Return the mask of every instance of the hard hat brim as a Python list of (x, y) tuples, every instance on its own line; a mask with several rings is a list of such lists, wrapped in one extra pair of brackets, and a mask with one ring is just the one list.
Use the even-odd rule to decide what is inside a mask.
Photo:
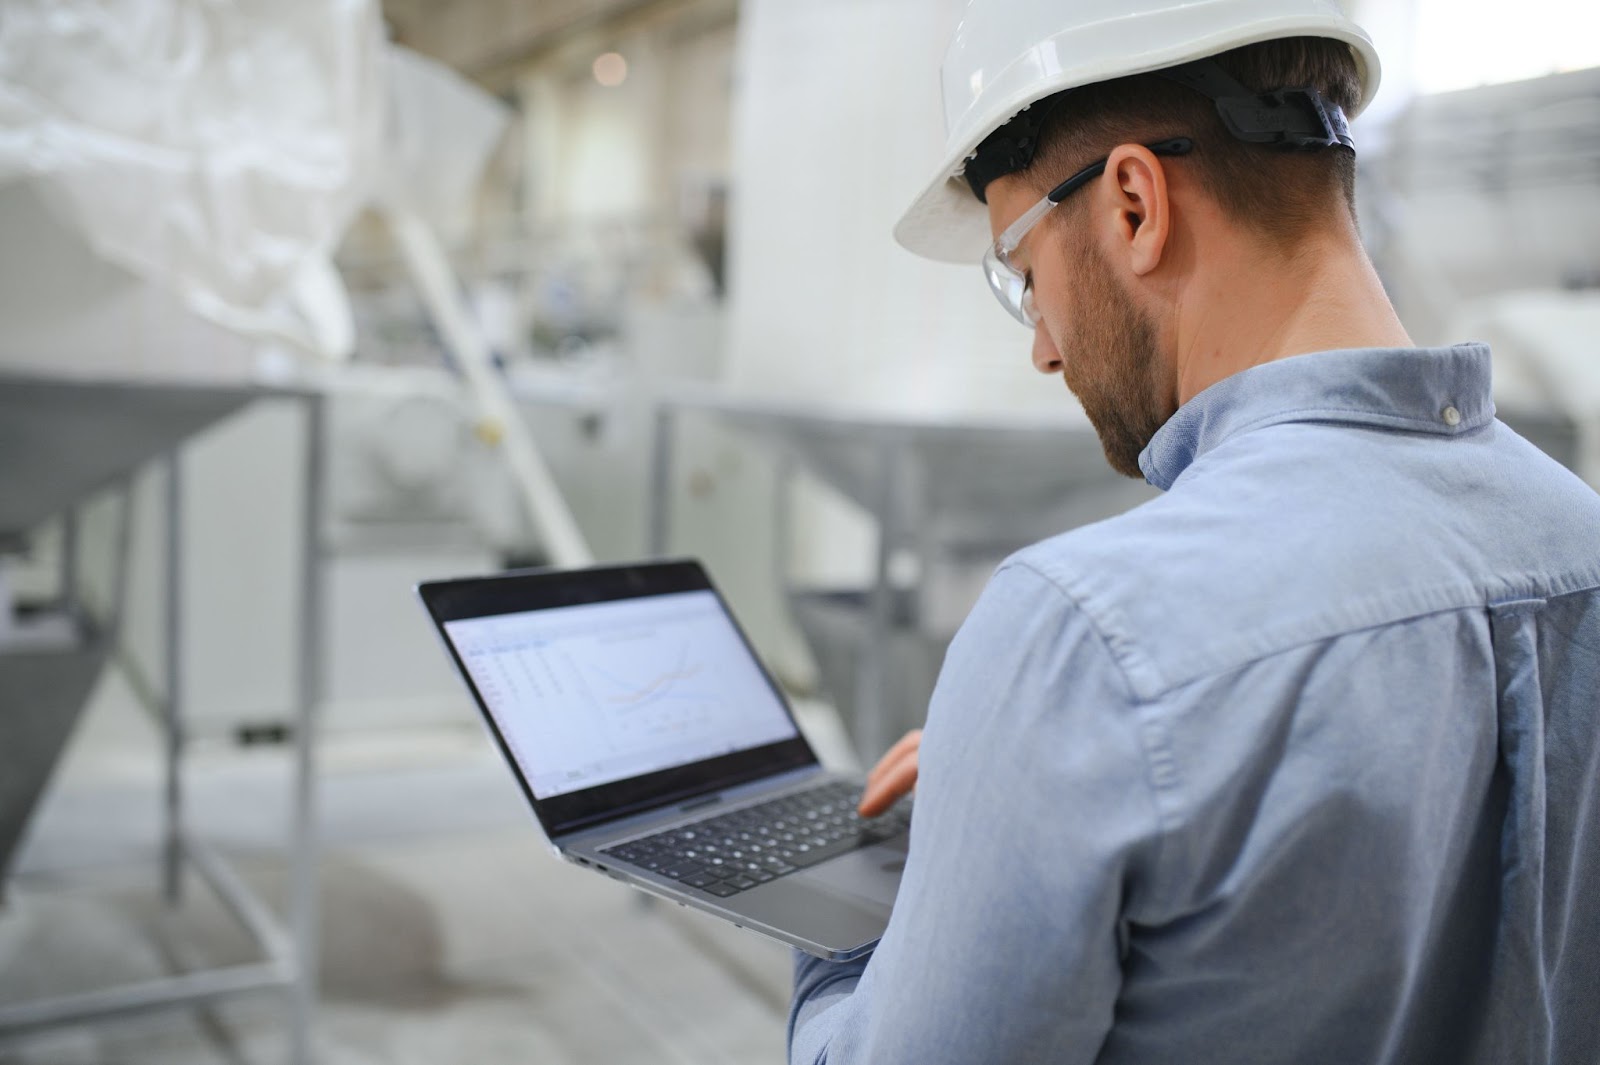
[(977, 199), (963, 177), (940, 175), (919, 195), (895, 226), (894, 237), (901, 246), (920, 256), (938, 261), (967, 264), (978, 264), (993, 239), (986, 205)]

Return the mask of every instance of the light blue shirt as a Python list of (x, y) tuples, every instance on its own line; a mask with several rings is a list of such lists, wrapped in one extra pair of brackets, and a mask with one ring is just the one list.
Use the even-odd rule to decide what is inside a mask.
[(794, 1063), (1171, 1063), (1185, 1065), (1444, 1063), (1455, 1065), (1600, 1062), (1600, 497), (1493, 417), (1488, 350), (1471, 344), (1442, 350), (1338, 350), (1272, 362), (1226, 379), (1182, 406), (1140, 457), (1147, 478), (1166, 494), (1126, 514), (1025, 549), (1000, 567), (951, 646), (928, 715), (908, 864), (888, 932), (870, 959), (842, 964), (799, 958), (790, 1036)]

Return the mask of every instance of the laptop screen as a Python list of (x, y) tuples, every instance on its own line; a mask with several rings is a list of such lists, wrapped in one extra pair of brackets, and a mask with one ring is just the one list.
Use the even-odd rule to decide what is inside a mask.
[(445, 622), (443, 627), (536, 797), (543, 799), (795, 738), (797, 729), (712, 590), (696, 590)]
[(551, 837), (818, 763), (782, 697), (700, 564), (688, 559), (564, 571), (546, 570), (423, 583), (417, 588), (505, 757), (511, 762), (538, 817)]

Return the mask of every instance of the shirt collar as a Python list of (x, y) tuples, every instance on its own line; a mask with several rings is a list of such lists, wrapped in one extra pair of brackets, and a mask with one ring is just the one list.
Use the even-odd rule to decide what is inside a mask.
[(1271, 425), (1289, 422), (1337, 423), (1454, 436), (1479, 428), (1493, 419), (1495, 411), (1490, 392), (1490, 353), (1486, 345), (1473, 343), (1441, 348), (1409, 349), (1346, 349), (1291, 357), (1256, 366), (1228, 377), (1187, 401), (1157, 432), (1138, 460), (1149, 483), (1166, 491), (1198, 458), (1235, 435)]

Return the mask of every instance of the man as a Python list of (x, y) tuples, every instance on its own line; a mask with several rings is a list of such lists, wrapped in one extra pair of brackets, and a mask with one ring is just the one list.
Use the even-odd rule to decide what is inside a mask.
[(1080, 398), (1115, 468), (1167, 490), (1149, 505), (1021, 551), (998, 570), (949, 650), (920, 745), (911, 736), (877, 769), (864, 806), (879, 808), (921, 776), (907, 868), (890, 927), (870, 960), (839, 964), (800, 958), (789, 1034), (793, 1062), (1323, 1063), (1595, 1063), (1600, 1045), (1600, 497), (1494, 419), (1486, 348), (1414, 348), (1363, 252), (1353, 216), (1353, 153), (1346, 122), (1372, 96), (1378, 65), (1365, 34), (1322, 0), (976, 0), (950, 49), (944, 71), (951, 142), (945, 167), (896, 231), (903, 244), (935, 257), (983, 263), (996, 296), (1033, 334), (1033, 363)]

